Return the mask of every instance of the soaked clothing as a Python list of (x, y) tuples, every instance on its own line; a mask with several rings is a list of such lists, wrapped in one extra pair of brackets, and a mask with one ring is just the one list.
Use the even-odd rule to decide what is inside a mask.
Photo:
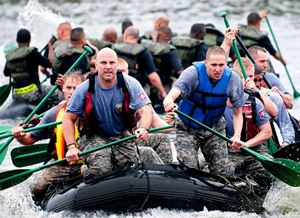
[[(30, 187), (33, 198), (36, 204), (39, 204), (43, 199), (47, 191), (51, 184), (53, 184), (57, 183), (62, 184), (70, 179), (80, 175), (80, 169), (81, 165), (77, 164), (78, 165), (59, 164), (48, 168), (46, 168), (35, 175), (35, 183)], [(49, 163), (55, 161), (53, 158)]]
[[(201, 151), (203, 155), (208, 164), (209, 169), (212, 174), (220, 174), (228, 176), (233, 176), (233, 170), (228, 164), (228, 155), (227, 144), (224, 140), (212, 133), (202, 128), (198, 130), (192, 128), (188, 128), (180, 121), (177, 127), (177, 132), (176, 144), (175, 142), (178, 157), (183, 163), (190, 167), (195, 168), (200, 168), (200, 164), (198, 161), (198, 156)], [(218, 123), (215, 123), (211, 128), (223, 135), (225, 135), (226, 123), (224, 118), (221, 118)]]
[[(84, 161), (88, 168), (88, 172), (92, 175), (104, 175), (111, 172), (114, 169), (116, 169), (126, 164), (136, 163), (139, 162), (139, 158), (137, 148), (133, 141), (128, 141), (116, 145), (99, 150), (92, 153), (83, 157)], [(78, 142), (80, 151), (83, 151), (91, 149), (97, 146), (106, 144), (120, 139), (129, 135), (125, 133), (118, 136), (104, 136), (96, 135), (89, 137), (84, 136), (80, 138)]]
[[(92, 118), (96, 128), (93, 135), (89, 137), (83, 136), (79, 139), (78, 143), (83, 150), (86, 150), (94, 147), (103, 144), (122, 138), (126, 132), (122, 110), (122, 105), (124, 94), (121, 88), (118, 88), (116, 82), (110, 89), (105, 89), (101, 87), (98, 81), (98, 76), (95, 79), (95, 91), (92, 96), (93, 108)], [(133, 163), (139, 161), (136, 145), (131, 141), (118, 144), (118, 145), (94, 152), (84, 158), (90, 174), (102, 175), (111, 171), (112, 169), (117, 168), (127, 163)], [(139, 84), (137, 80), (125, 74), (124, 77), (126, 87), (130, 87), (128, 90), (130, 98), (130, 109), (137, 110), (146, 105), (151, 103), (140, 84)], [(89, 87), (89, 81), (86, 81), (77, 87), (70, 100), (67, 107), (67, 111), (76, 114), (80, 116), (84, 116), (86, 99), (86, 94)]]
[[(196, 68), (194, 66), (190, 66), (190, 67), (184, 70), (176, 82), (175, 82), (173, 87), (179, 89), (181, 92), (181, 96), (182, 98), (186, 98), (190, 96), (196, 90), (200, 82), (199, 80)], [(242, 82), (238, 75), (234, 72), (232, 72), (232, 75), (229, 81), (228, 87), (226, 92), (228, 97), (232, 103), (234, 107), (242, 107), (244, 104), (243, 91), (243, 87)]]
[(285, 87), (277, 76), (270, 72), (267, 72), (264, 74), (264, 78), (270, 86), (270, 87), (266, 87), (268, 88), (272, 88), (274, 86), (275, 86), (281, 91), (285, 94), (290, 94), (286, 89)]
[[(272, 181), (274, 178), (262, 165), (261, 163), (248, 153), (243, 151), (241, 152), (229, 152), (229, 165), (236, 170), (234, 172), (235, 177), (248, 178), (256, 182), (259, 186), (260, 187), (255, 188), (255, 191), (259, 193), (256, 194), (266, 194), (269, 189), (271, 186)], [(268, 147), (264, 146), (260, 145), (261, 146), (256, 146), (255, 151), (265, 156), (272, 158), (268, 153), (267, 148)]]
[[(144, 141), (141, 139), (137, 139), (136, 141), (136, 145), (138, 146), (140, 151), (144, 149), (151, 148), (156, 152), (164, 164), (169, 164), (173, 162), (172, 157), (172, 152), (170, 142), (170, 140), (167, 134), (164, 134), (158, 133), (156, 134), (151, 134), (150, 138), (146, 141)], [(141, 160), (144, 162), (149, 163), (150, 160), (149, 160), (152, 155), (152, 159), (157, 159), (149, 152), (148, 151), (148, 156), (145, 152), (147, 151), (144, 151), (142, 156), (140, 152)]]
[[(215, 174), (232, 175), (232, 172), (227, 164), (228, 160), (228, 155), (227, 146), (226, 142), (203, 128), (195, 129), (188, 126), (184, 124), (185, 125), (178, 126), (178, 129), (184, 131), (181, 136), (177, 137), (176, 147), (182, 143), (178, 140), (185, 140), (186, 146), (191, 146), (187, 150), (193, 153), (185, 156), (193, 156), (192, 164), (194, 168), (197, 159), (197, 154), (200, 147), (206, 160), (209, 164), (209, 168), (211, 172)], [(199, 79), (196, 68), (192, 66), (183, 71), (183, 72), (177, 81), (175, 82), (174, 87), (180, 90), (182, 94), (181, 95), (182, 98), (187, 98), (191, 96), (195, 91), (201, 82)], [(244, 104), (243, 91), (242, 81), (233, 71), (232, 73), (227, 88), (226, 92), (227, 96), (231, 101), (235, 108), (241, 108)], [(221, 134), (225, 135), (225, 131), (226, 125), (224, 118), (222, 118), (215, 122), (211, 127)], [(181, 153), (181, 149), (177, 147), (178, 155)], [(193, 147), (194, 149), (190, 148)]]
[(268, 95), (272, 102), (275, 103), (278, 109), (278, 114), (274, 119), (275, 122), (278, 126), (280, 130), (280, 132), (282, 136), (283, 141), (282, 144), (284, 146), (291, 144), (295, 142), (295, 132), (287, 110), (282, 99), (280, 95), (274, 92), (269, 92)]
[[(270, 117), (266, 112), (262, 103), (259, 99), (255, 98), (255, 107), (256, 114), (255, 121), (255, 125), (258, 127), (270, 121)], [(224, 117), (226, 121), (227, 125), (226, 126), (226, 135), (229, 139), (230, 138), (234, 135), (233, 120), (233, 114), (234, 116), (233, 108), (227, 105), (227, 106), (224, 113)], [(249, 96), (249, 95), (245, 93), (244, 95), (244, 99), (247, 100)], [(251, 120), (253, 115), (251, 113)]]
[[(45, 169), (37, 174), (36, 181), (31, 187), (31, 191), (34, 200), (38, 203), (42, 201), (46, 192), (51, 184), (59, 183), (63, 183), (76, 176), (80, 175), (80, 168), (81, 164), (70, 165), (67, 163), (63, 164), (55, 165)], [(49, 127), (33, 131), (30, 133), (33, 138), (40, 140), (45, 139), (49, 139), (49, 138), (53, 140), (54, 136), (54, 127)], [(40, 122), (37, 126), (43, 125), (48, 123), (55, 122), (56, 118), (56, 114), (59, 107), (58, 105), (49, 110), (43, 117)], [(55, 161), (55, 159), (51, 159), (49, 163)]]

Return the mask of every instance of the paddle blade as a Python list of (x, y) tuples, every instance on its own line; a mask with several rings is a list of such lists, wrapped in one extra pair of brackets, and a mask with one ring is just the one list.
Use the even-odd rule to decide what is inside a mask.
[(300, 142), (296, 142), (296, 143), (291, 144), (280, 149), (273, 154), (272, 153), (273, 157), (277, 158), (281, 158), (288, 159), (298, 162), (300, 161)]
[(1, 86), (0, 89), (0, 106), (5, 102), (9, 95), (11, 90), (11, 86), (8, 84)]
[(35, 144), (33, 145), (23, 146), (12, 149), (11, 154), (12, 161), (15, 166), (18, 167), (23, 167), (33, 165), (39, 163), (45, 162), (48, 158), (48, 153), (47, 148), (48, 144)]
[(273, 175), (282, 181), (291, 186), (295, 187), (299, 187), (300, 185), (300, 167), (299, 163), (296, 162), (291, 160), (278, 158), (271, 161), (267, 160), (261, 161), (262, 165)]
[(5, 171), (7, 172), (0, 173), (0, 191), (1, 191), (8, 188), (18, 184), (22, 182), (31, 176), (32, 172), (30, 170), (24, 169), (18, 169), (20, 170)]
[(8, 149), (8, 147), (6, 147), (0, 154), (0, 165), (2, 163), (7, 153)]
[(1, 135), (8, 132), (9, 131), (14, 127), (11, 126), (0, 126), (0, 135)]

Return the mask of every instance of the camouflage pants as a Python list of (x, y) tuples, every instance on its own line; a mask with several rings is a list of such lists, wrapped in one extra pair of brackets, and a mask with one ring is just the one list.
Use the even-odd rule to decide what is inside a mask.
[[(116, 145), (99, 150), (92, 153), (84, 157), (84, 161), (88, 168), (88, 172), (93, 175), (102, 175), (106, 174), (110, 172), (114, 169), (122, 166), (127, 163), (134, 163), (139, 161), (139, 157), (135, 143), (131, 141), (127, 141)], [(118, 140), (124, 136), (106, 137), (95, 135), (89, 138), (85, 136), (81, 137), (78, 142), (81, 151), (88, 150), (100, 145), (106, 144), (110, 142)]]
[[(200, 151), (203, 155), (208, 165), (209, 169), (212, 174), (219, 174), (227, 176), (233, 176), (233, 170), (228, 164), (228, 156), (227, 143), (222, 139), (210, 132), (202, 128), (198, 129), (194, 129), (192, 128), (188, 129), (180, 120), (177, 128), (177, 132), (176, 147), (179, 159), (181, 159), (184, 163), (190, 167), (195, 168), (199, 168), (198, 157)], [(219, 122), (213, 125), (211, 128), (223, 135), (225, 135), (226, 120), (223, 117)]]
[[(156, 134), (151, 134), (149, 139), (145, 141), (138, 139), (136, 140), (136, 144), (139, 148), (141, 161), (147, 163), (156, 163), (161, 164), (161, 160), (164, 164), (168, 164), (173, 162), (172, 157), (172, 153), (169, 136), (166, 134), (162, 134), (158, 133)], [(153, 151), (157, 153), (159, 157), (160, 160), (156, 160), (158, 159), (154, 153), (153, 152)]]
[[(33, 199), (38, 203), (42, 201), (50, 185), (54, 183), (62, 183), (76, 176), (80, 175), (80, 166), (82, 165), (68, 165), (58, 164), (60, 165), (55, 165), (51, 167), (47, 168), (43, 170), (38, 174), (37, 175), (36, 182), (29, 188), (31, 188), (31, 192), (33, 196)], [(54, 161), (54, 159), (53, 159), (49, 161), (49, 163)]]
[[(235, 167), (235, 176), (239, 177), (244, 178), (248, 176), (256, 182), (257, 182), (260, 187), (266, 191), (270, 188), (271, 183), (273, 179), (273, 176), (267, 172), (260, 162), (258, 161), (247, 153), (243, 151), (241, 152), (233, 152), (229, 151), (229, 155), (230, 165)], [(265, 156), (271, 157), (269, 156), (266, 146), (262, 145), (255, 147), (255, 151)]]
[[(40, 102), (49, 92), (52, 88), (52, 86), (46, 85), (41, 85), (40, 87), (41, 91), (38, 89), (36, 89), (28, 93), (24, 94), (17, 94), (13, 93), (13, 99), (17, 101), (24, 101), (36, 104)], [(60, 101), (64, 100), (64, 97), (62, 92), (57, 89), (47, 101), (48, 105), (49, 103), (49, 108), (50, 108), (58, 104)]]

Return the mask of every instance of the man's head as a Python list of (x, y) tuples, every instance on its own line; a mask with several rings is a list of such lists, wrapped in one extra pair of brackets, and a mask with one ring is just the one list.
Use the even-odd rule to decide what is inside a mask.
[(261, 24), (261, 18), (259, 14), (255, 12), (250, 13), (247, 17), (247, 24), (250, 26), (254, 26), (258, 28), (260, 28)]
[(224, 50), (224, 49), (219, 46), (213, 46), (209, 48), (206, 54), (206, 60), (204, 61), (206, 68), (207, 74), (210, 79), (215, 82), (221, 79), (224, 69), (227, 63), (226, 54)]
[(162, 42), (166, 43), (170, 41), (172, 37), (172, 31), (170, 27), (166, 26), (162, 26), (158, 29), (157, 34), (158, 32), (157, 39), (156, 41), (158, 42)]
[(127, 19), (124, 20), (121, 25), (122, 34), (124, 34), (125, 30), (129, 27), (134, 25), (133, 24), (131, 20), (127, 18)]
[[(254, 80), (254, 65), (250, 60), (250, 59), (244, 57), (240, 58), (242, 59), (242, 63), (246, 72), (247, 76), (252, 80)], [(237, 60), (234, 62), (233, 69), (241, 78), (242, 79), (244, 79), (244, 77), (240, 66), (238, 60)]]
[(103, 48), (97, 53), (96, 62), (96, 69), (97, 69), (100, 81), (102, 81), (106, 83), (111, 83), (115, 81), (117, 70), (118, 64), (117, 55), (115, 51), (109, 48)]
[(70, 38), (71, 44), (76, 46), (77, 45), (78, 47), (82, 47), (86, 42), (86, 37), (84, 31), (84, 29), (80, 27), (76, 27), (78, 28), (73, 28), (71, 31)]
[(135, 26), (131, 26), (127, 28), (124, 33), (123, 40), (124, 42), (131, 43), (137, 43), (139, 39), (139, 29)]
[(261, 86), (261, 84), (263, 80), (263, 72), (258, 68), (260, 67), (255, 66), (254, 78), (254, 82), (257, 88), (260, 88)]
[(196, 23), (192, 25), (190, 32), (190, 37), (193, 38), (203, 40), (206, 33), (205, 25), (201, 23)]
[(157, 18), (154, 23), (154, 30), (158, 30), (161, 26), (169, 26), (169, 18), (166, 16), (161, 16)]
[(128, 63), (122, 58), (118, 58), (118, 70), (119, 70), (123, 73), (127, 75), (129, 74), (128, 65)]
[(104, 41), (114, 43), (112, 44), (116, 43), (118, 35), (117, 36), (117, 32), (114, 28), (110, 27), (106, 29), (105, 29), (102, 36), (102, 40)]
[(16, 40), (18, 43), (19, 44), (29, 44), (31, 40), (31, 35), (29, 31), (30, 30), (24, 29), (20, 29), (17, 33)]
[(269, 55), (267, 51), (263, 48), (259, 46), (253, 46), (248, 49), (248, 50), (250, 54), (253, 58), (256, 64), (264, 74), (266, 72), (269, 70)]
[(56, 30), (57, 32), (57, 37), (59, 40), (68, 39), (70, 38), (70, 34), (72, 29), (72, 27), (70, 23), (70, 22), (65, 21), (67, 22), (60, 23), (57, 28)]
[(64, 94), (64, 99), (65, 97), (66, 102), (68, 102), (74, 92), (74, 91), (78, 85), (82, 83), (84, 80), (82, 76), (80, 71), (75, 71), (69, 74), (65, 77), (65, 81), (63, 85), (62, 90)]

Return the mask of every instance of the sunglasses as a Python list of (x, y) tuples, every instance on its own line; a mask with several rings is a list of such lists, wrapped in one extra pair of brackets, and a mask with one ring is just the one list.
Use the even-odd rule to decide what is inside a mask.
[(254, 82), (260, 82), (264, 79), (260, 78), (258, 79), (254, 79)]

